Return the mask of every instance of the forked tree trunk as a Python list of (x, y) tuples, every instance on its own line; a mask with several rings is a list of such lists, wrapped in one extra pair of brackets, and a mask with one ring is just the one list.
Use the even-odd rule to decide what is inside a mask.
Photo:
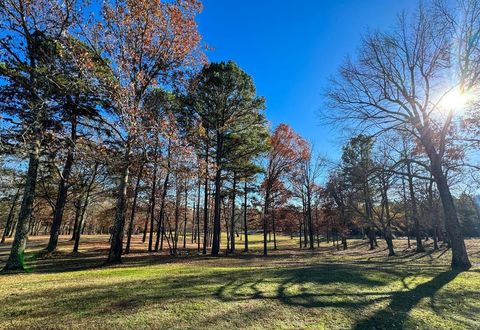
[(63, 170), (61, 176), (58, 188), (58, 193), (55, 208), (54, 216), (51, 228), (50, 236), (48, 245), (46, 249), (48, 252), (52, 252), (56, 250), (58, 242), (58, 238), (60, 233), (60, 228), (62, 224), (64, 210), (67, 199), (68, 184), (74, 160), (74, 154), (76, 141), (77, 129), (76, 115), (72, 113), (71, 126), (70, 142), (69, 145), (67, 155)]

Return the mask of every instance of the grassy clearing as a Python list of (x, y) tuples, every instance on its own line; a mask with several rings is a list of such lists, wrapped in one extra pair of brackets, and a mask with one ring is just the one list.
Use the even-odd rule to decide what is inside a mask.
[[(480, 323), (480, 269), (476, 266), (471, 271), (459, 273), (448, 270), (450, 252), (445, 250), (416, 254), (405, 248), (405, 241), (396, 241), (398, 257), (388, 258), (382, 241), (377, 251), (368, 251), (364, 241), (351, 241), (349, 251), (337, 251), (324, 242), (315, 252), (293, 250), (299, 242), (281, 236), (280, 249), (264, 259), (258, 253), (217, 258), (196, 256), (193, 249), (181, 257), (174, 258), (163, 255), (145, 253), (139, 237), (135, 238), (134, 253), (125, 258), (122, 265), (108, 267), (102, 266), (108, 246), (105, 236), (86, 237), (80, 255), (70, 254), (71, 244), (64, 239), (59, 253), (48, 258), (35, 257), (35, 253), (46, 244), (46, 237), (31, 239), (28, 262), (32, 273), (0, 276), (0, 328), (165, 328), (276, 328), (346, 329), (391, 328), (452, 329), (477, 328)], [(473, 262), (480, 263), (480, 241), (472, 240), (468, 243)], [(251, 238), (253, 249), (261, 250), (260, 235)], [(0, 247), (0, 264), (6, 259), (8, 247)]]

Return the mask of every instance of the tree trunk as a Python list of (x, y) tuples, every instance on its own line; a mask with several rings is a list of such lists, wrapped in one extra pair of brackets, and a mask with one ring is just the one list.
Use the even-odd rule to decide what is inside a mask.
[(200, 199), (201, 187), (200, 176), (198, 179), (198, 185), (197, 204), (196, 218), (197, 228), (197, 252), (199, 255), (200, 251)]
[[(276, 223), (275, 214), (275, 210), (273, 207), (271, 212), (272, 220), (272, 226), (273, 236), (274, 250), (277, 250), (276, 230)], [(275, 205), (274, 203), (271, 204)]]
[(176, 174), (175, 176), (175, 181), (177, 185), (176, 188), (176, 192), (175, 213), (175, 225), (174, 229), (173, 246), (173, 254), (175, 255), (177, 254), (178, 240), (179, 221), (180, 219), (180, 208), (181, 198), (178, 180), (178, 176)]
[(407, 214), (408, 207), (407, 206), (406, 188), (405, 183), (404, 177), (402, 175), (402, 187), (403, 197), (404, 215), (404, 219), (406, 227), (407, 241), (407, 246), (409, 250), (411, 247), (410, 237), (409, 218)]
[(245, 179), (244, 188), (244, 234), (244, 252), (248, 252), (249, 251), (248, 240), (248, 230), (247, 211), (247, 205), (248, 191), (247, 182)]
[(146, 241), (147, 232), (149, 219), (150, 211), (150, 209), (151, 205), (149, 205), (146, 217), (145, 218), (143, 230), (142, 243), (145, 243)]
[(75, 222), (77, 224), (75, 224), (72, 236), (74, 243), (73, 251), (74, 253), (78, 252), (78, 249), (80, 238), (82, 232), (83, 226), (82, 228), (83, 223), (80, 221), (82, 213), (83, 207), (82, 208), (83, 200), (83, 196), (81, 195), (76, 203)]
[[(208, 205), (209, 200), (208, 196), (209, 186), (208, 188), (209, 182), (209, 171), (208, 167), (209, 157), (209, 143), (208, 138), (206, 142), (205, 159), (205, 171), (204, 194), (204, 207), (203, 212), (204, 220), (204, 226), (203, 249), (202, 253), (205, 255), (207, 253), (208, 237), (209, 236), (208, 225), (209, 220)], [(208, 128), (207, 126), (207, 130), (208, 132)]]
[(439, 249), (438, 242), (438, 213), (435, 209), (434, 211), (433, 194), (433, 181), (431, 181), (428, 186), (428, 216), (432, 221), (432, 234), (434, 246), (434, 250), (438, 250)]
[(439, 192), (443, 207), (445, 216), (445, 225), (447, 234), (452, 250), (452, 258), (451, 267), (454, 269), (469, 269), (471, 266), (465, 245), (454, 203), (447, 180), (442, 170), (440, 163), (432, 160), (432, 173), (436, 183)]
[(299, 246), (301, 250), (302, 247), (302, 224), (300, 221), (299, 228)]
[(407, 162), (407, 166), (408, 182), (409, 189), (411, 202), (411, 206), (412, 216), (414, 224), (414, 229), (416, 240), (416, 251), (419, 252), (423, 252), (424, 250), (421, 236), (420, 229), (418, 214), (417, 203), (415, 195), (413, 180), (413, 177), (411, 171), (411, 167), (410, 162)]
[(75, 208), (75, 212), (74, 223), (73, 227), (72, 234), (70, 241), (75, 241), (75, 234), (77, 230), (79, 219), (80, 217), (81, 205), (79, 200), (77, 200), (74, 204)]
[(68, 184), (69, 179), (74, 160), (74, 154), (76, 141), (77, 129), (76, 115), (72, 113), (71, 124), (71, 131), (70, 138), (71, 140), (69, 144), (67, 155), (63, 170), (61, 176), (58, 188), (58, 193), (55, 208), (54, 216), (51, 228), (50, 237), (48, 245), (46, 249), (49, 253), (55, 251), (58, 243), (59, 231), (62, 223), (64, 210), (67, 198)]
[[(186, 247), (186, 239), (187, 225), (187, 221), (188, 203), (188, 183), (186, 179), (185, 182), (185, 202), (184, 217), (183, 236), (183, 249), (187, 248)], [(192, 236), (193, 238), (193, 235)]]
[(15, 210), (20, 193), (20, 189), (17, 189), (17, 191), (15, 194), (8, 214), (6, 223), (2, 238), (0, 243), (4, 243), (7, 236), (11, 235), (10, 234), (13, 230), (13, 222)]
[[(161, 201), (159, 221), (157, 222), (157, 226), (155, 247), (155, 251), (158, 251), (160, 242), (160, 250), (163, 250), (163, 241), (165, 229), (165, 210), (166, 198), (168, 190), (169, 181), (171, 168), (171, 142), (170, 138), (168, 142), (167, 159), (167, 172), (163, 183)], [(153, 226), (153, 219), (150, 224)], [(155, 205), (155, 203), (152, 199), (153, 205)], [(153, 218), (154, 214), (151, 214), (152, 218)]]
[(24, 252), (25, 250), (33, 207), (38, 171), (40, 152), (41, 139), (40, 134), (40, 123), (37, 123), (36, 131), (34, 134), (35, 139), (32, 143), (32, 148), (29, 155), (29, 160), (28, 169), (21, 206), (18, 217), (14, 239), (11, 247), (11, 251), (5, 267), (2, 269), (5, 271), (21, 271), (25, 270), (24, 259)]
[(306, 201), (304, 193), (302, 189), (302, 208), (303, 226), (303, 230), (304, 240), (303, 247), (306, 248), (308, 243), (308, 218)]
[[(153, 251), (153, 242), (154, 228), (154, 224), (156, 204), (156, 184), (157, 180), (158, 162), (157, 151), (158, 153), (158, 141), (156, 141), (154, 150), (155, 154), (154, 159), (154, 167), (152, 181), (152, 186), (150, 200), (150, 221), (149, 236), (148, 251), (151, 252)], [(157, 236), (158, 238), (158, 233)]]
[(130, 154), (130, 146), (127, 146), (125, 153), (123, 168), (120, 183), (118, 189), (118, 195), (117, 200), (115, 222), (113, 228), (112, 236), (111, 245), (107, 261), (107, 263), (116, 263), (121, 262), (121, 258), (123, 246), (126, 204), (128, 182), (129, 178)]
[(135, 185), (134, 196), (132, 204), (132, 208), (131, 213), (130, 220), (127, 232), (127, 241), (125, 250), (125, 254), (130, 254), (131, 239), (133, 231), (134, 220), (135, 220), (137, 202), (139, 191), (140, 184), (142, 177), (144, 164), (142, 163), (138, 174), (136, 183)]
[(370, 225), (367, 230), (368, 230), (368, 235), (370, 247), (370, 250), (374, 250), (375, 248), (375, 231), (374, 227)]
[(386, 230), (384, 234), (387, 245), (389, 252), (389, 256), (394, 256), (395, 254), (393, 242), (393, 238), (391, 226), (390, 208), (388, 194), (388, 184), (384, 182), (383, 187), (384, 200), (385, 208), (386, 226)]
[(342, 221), (342, 225), (343, 225), (341, 236), (342, 248), (343, 250), (347, 250), (348, 246), (347, 241), (347, 222), (345, 210), (345, 205), (344, 203), (340, 203), (340, 213)]
[(236, 174), (234, 171), (233, 176), (232, 197), (232, 203), (230, 229), (230, 251), (231, 253), (235, 253), (235, 237), (234, 233), (235, 229), (235, 209), (236, 189)]
[(308, 227), (309, 239), (309, 248), (313, 250), (314, 248), (314, 231), (312, 218), (311, 199), (311, 194), (310, 187), (307, 187), (307, 215), (308, 223), (309, 229)]
[(268, 224), (267, 219), (269, 206), (270, 200), (270, 184), (267, 184), (265, 195), (264, 213), (263, 216), (263, 244), (263, 256), (267, 256), (268, 251), (267, 242), (267, 238)]
[(217, 136), (216, 157), (215, 161), (216, 165), (215, 186), (214, 207), (213, 232), (212, 249), (211, 255), (215, 256), (219, 255), (220, 248), (221, 219), (221, 196), (222, 174), (222, 167), (223, 141), (223, 137), (220, 132), (217, 132)]

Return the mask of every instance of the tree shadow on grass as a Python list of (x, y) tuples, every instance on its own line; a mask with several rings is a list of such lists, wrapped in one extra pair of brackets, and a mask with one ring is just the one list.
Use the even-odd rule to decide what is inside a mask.
[[(215, 297), (225, 302), (255, 300), (268, 300), (277, 301), (285, 305), (308, 308), (320, 308), (324, 307), (353, 309), (386, 299), (393, 293), (389, 292), (372, 292), (369, 288), (381, 287), (391, 281), (399, 275), (396, 270), (389, 268), (380, 268), (375, 271), (385, 275), (382, 279), (371, 277), (372, 273), (361, 265), (321, 264), (314, 266), (279, 269), (271, 270), (266, 274), (255, 276), (232, 277), (227, 283), (219, 287), (215, 293)], [(352, 288), (360, 292), (352, 292)]]
[[(42, 283), (67, 281), (65, 285), (53, 291), (48, 285), (44, 288), (32, 291), (16, 290), (6, 298), (10, 309), (16, 310), (15, 306), (24, 306), (30, 310), (29, 317), (40, 318), (49, 315), (72, 317), (77, 313), (93, 316), (103, 313), (113, 313), (134, 312), (152, 304), (164, 304), (171, 300), (181, 301), (202, 301), (207, 298), (214, 298), (222, 302), (236, 302), (246, 300), (264, 300), (275, 301), (292, 306), (319, 307), (359, 307), (371, 301), (363, 299), (358, 304), (354, 301), (348, 302), (348, 295), (344, 295), (335, 302), (336, 293), (322, 295), (308, 286), (313, 284), (315, 289), (322, 290), (323, 287), (337, 288), (343, 285), (348, 285), (364, 289), (385, 284), (379, 280), (368, 278), (367, 274), (362, 274), (362, 267), (331, 265), (279, 269), (273, 268), (265, 268), (230, 270), (215, 269), (199, 274), (195, 267), (178, 273), (170, 274), (162, 268), (146, 273), (139, 268), (125, 269), (112, 269), (106, 273), (100, 271), (94, 274), (67, 275), (67, 278), (43, 278)], [(295, 285), (309, 289), (292, 294), (290, 290)], [(373, 296), (380, 293), (372, 293)]]
[[(260, 268), (243, 268), (233, 269), (214, 268), (201, 270), (194, 266), (179, 270), (160, 267), (146, 271), (140, 268), (100, 270), (93, 273), (63, 275), (59, 278), (50, 276), (42, 278), (42, 283), (66, 281), (54, 291), (49, 285), (33, 291), (13, 290), (13, 295), (5, 297), (6, 310), (0, 313), (0, 318), (11, 320), (18, 318), (27, 310), (32, 321), (41, 321), (47, 317), (73, 321), (82, 318), (95, 318), (101, 315), (130, 315), (151, 308), (158, 310), (172, 306), (182, 306), (187, 309), (190, 304), (202, 304), (210, 298), (216, 300), (220, 309), (230, 308), (235, 313), (243, 313), (247, 310), (236, 310), (241, 306), (250, 306), (250, 312), (263, 306), (269, 306), (265, 313), (275, 310), (275, 305), (308, 308), (333, 308), (352, 316), (354, 320), (373, 304), (390, 301), (390, 306), (356, 325), (357, 329), (370, 328), (400, 327), (405, 321), (409, 312), (423, 297), (431, 297), (440, 289), (457, 276), (459, 272), (439, 272), (439, 268), (426, 266), (421, 270), (403, 265), (388, 265), (373, 267), (361, 264), (344, 265), (327, 263), (308, 267)], [(439, 274), (430, 281), (408, 291), (397, 291), (403, 289), (390, 284), (405, 277), (418, 275)], [(221, 313), (214, 313), (200, 317), (198, 321), (201, 327), (226, 323), (229, 318), (222, 318)], [(252, 326), (264, 321), (260, 316), (250, 316)], [(273, 304), (251, 304), (254, 301), (267, 301)], [(188, 314), (187, 318), (196, 317)]]
[(408, 313), (424, 298), (430, 297), (431, 298), (443, 287), (456, 278), (461, 272), (461, 271), (450, 270), (439, 274), (429, 281), (425, 283), (418, 285), (414, 289), (406, 291), (399, 291), (392, 294), (390, 303), (386, 308), (379, 311), (370, 317), (356, 324), (354, 329), (371, 329), (402, 328), (408, 317)]

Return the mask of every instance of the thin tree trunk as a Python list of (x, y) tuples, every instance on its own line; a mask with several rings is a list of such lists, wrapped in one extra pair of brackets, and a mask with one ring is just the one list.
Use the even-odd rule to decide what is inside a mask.
[(183, 249), (187, 248), (186, 247), (186, 240), (187, 222), (188, 203), (188, 183), (186, 179), (185, 181), (185, 204), (184, 217), (183, 236)]
[(67, 155), (63, 170), (61, 176), (58, 188), (58, 192), (50, 235), (49, 243), (46, 249), (49, 253), (55, 251), (58, 243), (59, 231), (62, 223), (64, 210), (67, 198), (68, 183), (74, 161), (74, 158), (77, 130), (76, 114), (72, 114), (71, 122), (71, 131), (70, 138), (71, 140), (69, 144)]
[(76, 253), (78, 252), (80, 240), (82, 235), (84, 231), (85, 217), (85, 213), (89, 203), (90, 189), (88, 189), (86, 193), (86, 195), (82, 206), (81, 203), (81, 198), (79, 202), (80, 204), (79, 208), (80, 210), (80, 216), (78, 225), (74, 234), (75, 238), (74, 243), (73, 252)]
[[(277, 250), (276, 230), (276, 223), (275, 212), (275, 208), (273, 207), (271, 212), (272, 220), (272, 226), (273, 236), (274, 250)], [(275, 205), (274, 203), (271, 204)]]
[(132, 208), (131, 213), (129, 224), (127, 231), (127, 242), (125, 250), (125, 254), (129, 254), (130, 252), (131, 240), (136, 212), (137, 202), (139, 192), (140, 184), (142, 177), (144, 164), (142, 162), (139, 172), (137, 176), (137, 180), (135, 185), (134, 196), (132, 204)]
[(2, 238), (0, 243), (4, 243), (6, 238), (13, 230), (13, 222), (15, 210), (20, 193), (20, 187), (15, 194), (8, 214), (6, 223)]
[(75, 233), (77, 229), (78, 224), (80, 216), (80, 205), (77, 200), (77, 202), (74, 203), (75, 209), (75, 214), (73, 227), (72, 234), (70, 241), (75, 241)]
[(150, 213), (150, 209), (151, 205), (149, 205), (146, 217), (145, 218), (143, 230), (142, 243), (145, 243), (146, 241), (147, 232), (148, 226), (149, 217)]
[(221, 167), (223, 148), (223, 139), (222, 135), (218, 131), (217, 135), (216, 158), (215, 162), (216, 164), (215, 186), (214, 207), (213, 232), (212, 245), (212, 249), (211, 254), (214, 256), (218, 256), (220, 249), (221, 221), (221, 196), (222, 174), (222, 167)]
[(263, 220), (263, 246), (263, 256), (267, 256), (268, 251), (267, 242), (267, 238), (268, 224), (267, 219), (269, 207), (270, 200), (270, 184), (267, 184), (267, 186), (265, 196)]
[(301, 250), (302, 247), (302, 224), (300, 221), (299, 228), (299, 246)]
[[(160, 211), (160, 216), (157, 225), (156, 239), (155, 246), (155, 251), (158, 251), (160, 242), (160, 250), (163, 250), (163, 240), (165, 228), (164, 221), (165, 223), (165, 210), (166, 198), (168, 189), (170, 173), (171, 169), (171, 142), (170, 138), (168, 142), (167, 159), (167, 171), (163, 185), (162, 190), (161, 202)], [(153, 220), (151, 223), (153, 227)], [(155, 205), (155, 203), (152, 204)]]
[[(155, 152), (154, 161), (154, 167), (152, 181), (152, 186), (150, 200), (150, 221), (149, 236), (148, 251), (151, 252), (153, 251), (153, 246), (154, 224), (155, 217), (156, 201), (156, 187), (158, 167), (158, 155), (157, 157), (158, 149), (158, 141), (156, 141), (155, 143), (154, 154)], [(157, 236), (158, 238), (158, 233)]]
[(383, 185), (384, 205), (385, 207), (386, 227), (386, 231), (384, 234), (387, 245), (389, 252), (389, 256), (394, 256), (395, 254), (393, 242), (393, 236), (391, 226), (390, 208), (388, 196), (388, 184), (385, 182), (381, 185)]
[[(204, 207), (203, 211), (204, 219), (204, 226), (203, 249), (202, 253), (205, 255), (207, 253), (208, 237), (209, 233), (208, 228), (209, 217), (208, 210), (208, 204), (209, 200), (208, 196), (209, 186), (209, 179), (208, 181), (209, 171), (208, 165), (209, 159), (209, 143), (208, 138), (206, 142), (205, 159), (205, 171), (204, 194)], [(207, 130), (208, 132), (208, 128), (207, 126)]]
[(248, 191), (247, 182), (245, 179), (244, 188), (244, 233), (244, 251), (247, 252), (249, 251), (248, 240), (248, 230), (247, 211), (247, 205)]
[(311, 194), (310, 187), (307, 187), (307, 212), (309, 231), (309, 243), (310, 249), (314, 250), (314, 234), (313, 221), (311, 205)]
[(410, 235), (409, 218), (407, 214), (408, 207), (407, 206), (406, 187), (404, 178), (402, 175), (402, 185), (403, 197), (404, 215), (404, 219), (406, 226), (407, 242), (407, 246), (409, 250), (411, 248)]
[(234, 171), (233, 176), (232, 199), (231, 217), (230, 228), (230, 249), (231, 253), (235, 253), (235, 237), (234, 233), (235, 229), (235, 210), (236, 190), (236, 174)]
[(181, 198), (178, 180), (178, 176), (176, 174), (175, 179), (176, 185), (176, 192), (175, 213), (175, 223), (174, 232), (173, 245), (174, 249), (173, 254), (175, 255), (177, 254), (178, 240), (179, 221), (180, 219), (180, 209)]
[(193, 206), (192, 214), (191, 231), (191, 242), (192, 246), (197, 240), (196, 233), (196, 218), (197, 208), (196, 199), (194, 199)]
[(410, 162), (407, 162), (408, 183), (410, 195), (412, 216), (414, 224), (414, 231), (416, 239), (416, 252), (423, 252), (424, 250), (422, 239), (420, 231), (420, 227), (418, 215), (417, 202), (414, 189), (413, 178), (411, 171), (411, 166)]
[(428, 186), (428, 216), (432, 221), (432, 233), (434, 246), (434, 250), (438, 250), (439, 249), (438, 242), (438, 215), (436, 211), (434, 211), (433, 198), (433, 181), (431, 181)]
[(307, 207), (305, 197), (305, 195), (302, 188), (302, 215), (304, 220), (303, 221), (303, 227), (304, 243), (303, 247), (306, 248), (308, 243), (308, 220)]
[(75, 241), (76, 234), (79, 223), (79, 221), (81, 213), (81, 207), (82, 197), (81, 195), (75, 203), (74, 202), (75, 207), (75, 211), (74, 226), (71, 241)]
[(200, 178), (198, 178), (198, 185), (197, 204), (196, 220), (197, 224), (197, 253), (200, 253), (200, 201), (201, 185)]

